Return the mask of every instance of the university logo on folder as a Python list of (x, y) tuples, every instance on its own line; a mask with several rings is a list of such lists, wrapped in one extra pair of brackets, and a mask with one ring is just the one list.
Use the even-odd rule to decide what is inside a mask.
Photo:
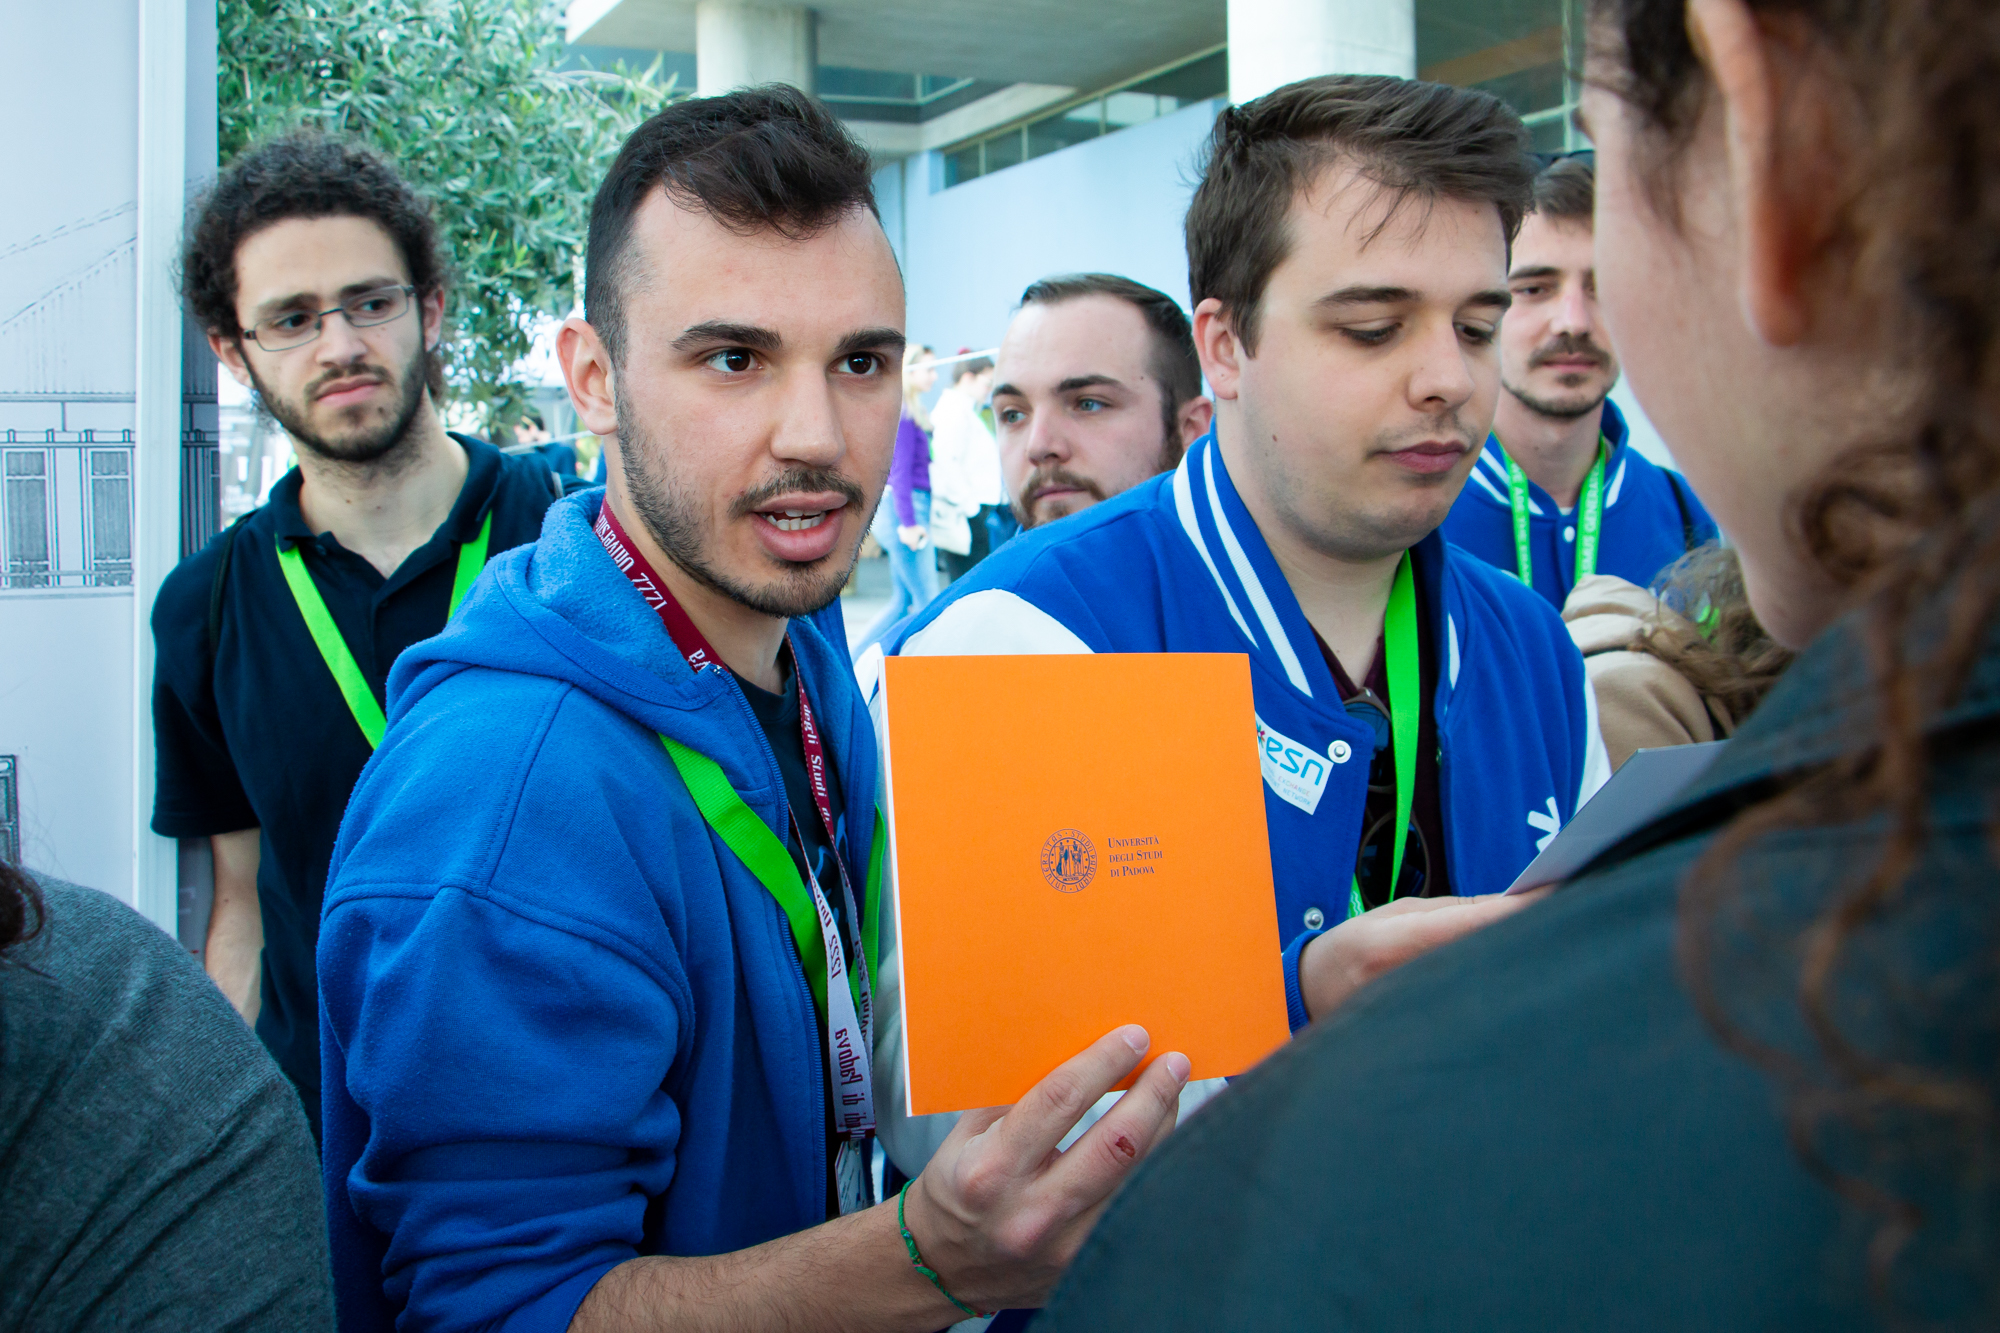
[(1288, 1023), (1247, 657), (1223, 654), (894, 658), (885, 663), (888, 786), (909, 1108), (915, 1115), (1012, 1103), (1063, 1061), (1121, 1023), (1140, 1023), (1152, 1035), (1152, 1055), (1178, 1049), (1190, 1056), (1194, 1079), (1240, 1074), (1288, 1038)]

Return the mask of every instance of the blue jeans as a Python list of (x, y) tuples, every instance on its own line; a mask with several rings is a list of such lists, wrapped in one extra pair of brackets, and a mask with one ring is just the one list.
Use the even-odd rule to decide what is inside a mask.
[[(870, 626), (853, 651), (857, 659), (871, 646), (885, 639), (901, 620), (921, 610), (937, 593), (937, 574), (935, 549), (928, 544), (920, 551), (905, 545), (893, 524), (885, 535), (885, 548), (889, 558), (893, 592), (890, 604)], [(912, 491), (915, 526), (928, 531), (931, 497), (928, 491)]]

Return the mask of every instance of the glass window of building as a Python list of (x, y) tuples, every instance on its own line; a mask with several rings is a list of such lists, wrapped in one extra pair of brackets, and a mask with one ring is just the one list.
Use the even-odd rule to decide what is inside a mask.
[(1169, 115), (1189, 105), (1227, 95), (1227, 51), (1219, 47), (1140, 78), (1045, 113), (1026, 123), (990, 133), (975, 141), (945, 150), (943, 186), (948, 187), (1091, 139)]
[(1581, 66), (1582, 11), (1581, 0), (1418, 0), (1416, 7), (1417, 64), (1421, 78), (1492, 92), (1523, 116), (1538, 151), (1559, 152), (1587, 146), (1570, 123), (1578, 91), (1575, 73)]
[[(1523, 116), (1538, 152), (1559, 152), (1587, 146), (1572, 125), (1582, 53), (1582, 0), (1417, 0), (1415, 15), (1419, 77), (1494, 93)], [(1122, 84), (946, 150), (942, 185), (946, 187), (1122, 129), (1154, 120), (1197, 102), (1228, 96), (1227, 48), (1217, 48), (1130, 82)]]
[(4, 586), (16, 588), (50, 586), (52, 567), (48, 450), (37, 448), (4, 450), (4, 489), (0, 489), (0, 527), (4, 527), (5, 541)]

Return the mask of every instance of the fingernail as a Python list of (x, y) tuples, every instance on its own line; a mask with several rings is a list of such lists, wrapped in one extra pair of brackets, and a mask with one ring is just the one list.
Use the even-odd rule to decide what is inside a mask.
[(1150, 1035), (1142, 1026), (1128, 1025), (1121, 1030), (1121, 1035), (1135, 1054), (1144, 1055), (1150, 1046)]
[(1161, 1061), (1179, 1085), (1185, 1085), (1191, 1074), (1191, 1061), (1181, 1052), (1171, 1052), (1161, 1057)]

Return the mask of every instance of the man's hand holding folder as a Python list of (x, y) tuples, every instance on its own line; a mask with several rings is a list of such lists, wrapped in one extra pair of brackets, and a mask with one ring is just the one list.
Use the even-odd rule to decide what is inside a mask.
[[(877, 1052), (895, 1122), (1017, 1096), (1014, 1106), (964, 1110), (935, 1152), (904, 1139), (906, 1169), (922, 1168), (905, 1196), (906, 1224), (925, 1264), (955, 1299), (982, 1310), (1039, 1306), (1133, 1167), (1173, 1128), (1189, 1078), (1237, 1074), (1286, 1039), (1286, 1013), (1266, 837), (1265, 808), (1247, 663), (1240, 656), (1170, 655), (892, 659), (877, 701), (891, 838), (881, 924), (885, 1046)], [(1322, 933), (1304, 952), (1298, 979), (1309, 1016), (1323, 1017), (1378, 975), (1527, 906), (1529, 898), (1404, 899)], [(1006, 706), (1022, 709), (1022, 725), (999, 730), (982, 753), (986, 799), (968, 802), (957, 779), (964, 760), (955, 721)], [(1058, 1145), (1126, 1079), (1134, 1082), (1066, 1151)], [(1066, 701), (1061, 731), (1034, 724), (1052, 698)], [(1118, 1027), (1069, 1057), (1092, 1032), (1128, 1016), (1145, 1022)], [(1204, 708), (1159, 710), (1158, 699), (1202, 698)], [(1149, 1061), (1151, 1029), (1179, 1048)]]
[(1095, 1102), (1133, 1073), (1146, 1056), (1151, 1042), (1145, 1029), (1131, 1024), (1108, 1034), (1049, 1074), (1014, 1105), (966, 1112), (913, 1185), (907, 1197), (907, 1225), (920, 1242), (925, 1261), (939, 1272), (954, 1295), (983, 1311), (1038, 1307), (1071, 1261), (1110, 1198), (1138, 1162), (1175, 1127), (1179, 1094), (1192, 1069), (1187, 1056), (1171, 1051), (1152, 1061), (1127, 1094), (1065, 1152), (1056, 1147)]

